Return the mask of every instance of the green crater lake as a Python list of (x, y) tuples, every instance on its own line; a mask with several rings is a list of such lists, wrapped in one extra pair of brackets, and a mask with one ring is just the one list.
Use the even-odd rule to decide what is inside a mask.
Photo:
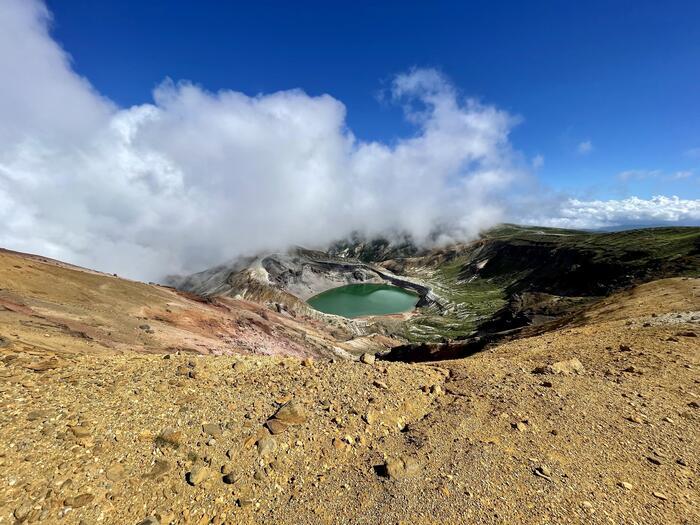
[(313, 308), (322, 312), (352, 318), (371, 315), (384, 315), (404, 312), (413, 309), (419, 300), (418, 295), (398, 287), (384, 284), (357, 284), (335, 288), (319, 294), (311, 298), (307, 301)]

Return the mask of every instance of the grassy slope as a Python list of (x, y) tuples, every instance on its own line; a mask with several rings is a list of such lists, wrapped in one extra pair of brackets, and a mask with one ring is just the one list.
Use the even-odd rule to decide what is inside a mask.
[(699, 270), (697, 258), (700, 253), (700, 227), (677, 227), (649, 228), (606, 233), (535, 227), (524, 227), (512, 225), (504, 225), (484, 233), (484, 238), (514, 242), (535, 242), (555, 245), (562, 248), (571, 248), (591, 250), (599, 258), (626, 262), (632, 265), (640, 265), (657, 260), (673, 261), (692, 256), (696, 258), (695, 267), (688, 272), (696, 275)]
[[(486, 319), (505, 304), (511, 291), (521, 291), (529, 286), (539, 291), (554, 292), (547, 289), (545, 284), (555, 274), (559, 274), (561, 280), (577, 280), (564, 265), (561, 254), (577, 254), (593, 270), (593, 275), (581, 275), (582, 279), (610, 278), (612, 287), (669, 276), (700, 276), (700, 228), (653, 228), (610, 233), (602, 233), (550, 228), (503, 225), (484, 233), (482, 242), (460, 246), (433, 267), (421, 268), (420, 261), (408, 266), (407, 271), (429, 283), (439, 295), (451, 303), (446, 313), (441, 313), (434, 309), (426, 309), (408, 324), (407, 337), (413, 341), (436, 341), (444, 337), (449, 339), (471, 332), (480, 321)], [(484, 241), (515, 252), (535, 249), (553, 260), (547, 262), (528, 257), (523, 258), (504, 256), (499, 260), (497, 251), (492, 254), (491, 265), (484, 268), (483, 277), (475, 274), (472, 264), (476, 247), (484, 245)], [(594, 269), (603, 269), (611, 275), (596, 276)]]

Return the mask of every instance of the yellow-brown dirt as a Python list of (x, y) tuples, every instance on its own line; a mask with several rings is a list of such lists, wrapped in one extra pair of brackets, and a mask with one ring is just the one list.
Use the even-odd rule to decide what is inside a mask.
[[(279, 317), (255, 303), (212, 306), (182, 296), (173, 291), (6, 254), (0, 258), (0, 333), (5, 345), (0, 352), (0, 523), (173, 523), (386, 524), (469, 523), (700, 523), (700, 342), (700, 279), (670, 279), (649, 283), (603, 300), (566, 326), (537, 336), (511, 341), (462, 360), (415, 364), (296, 358), (291, 356), (158, 354), (168, 348), (190, 348), (206, 354), (223, 353), (232, 346), (214, 334), (225, 332), (236, 338), (258, 328), (272, 344), (286, 330), (310, 331), (296, 318), (271, 323), (271, 335), (249, 320)], [(272, 437), (264, 424), (289, 400), (304, 413), (302, 418)], [(532, 373), (537, 369), (575, 358), (584, 366), (575, 374)], [(149, 323), (155, 334), (141, 333), (140, 323)], [(318, 328), (318, 337), (331, 342), (325, 329)], [(288, 343), (303, 347), (303, 337)]]

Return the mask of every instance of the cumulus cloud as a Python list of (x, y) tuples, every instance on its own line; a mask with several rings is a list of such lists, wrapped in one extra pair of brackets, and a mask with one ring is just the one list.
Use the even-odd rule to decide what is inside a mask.
[(299, 244), (317, 247), (355, 231), (370, 235), (405, 231), (424, 242), (439, 228), (453, 238), (466, 238), (502, 219), (505, 195), (521, 175), (519, 156), (513, 152), (507, 136), (518, 119), (499, 109), (462, 96), (438, 70), (416, 69), (394, 77), (390, 99), (401, 106), (416, 132), (390, 144), (362, 141), (347, 128), (344, 104), (329, 95), (312, 97), (297, 89), (253, 96), (230, 90), (211, 93), (193, 83), (165, 81), (154, 91), (152, 103), (121, 109), (101, 95), (72, 69), (70, 58), (49, 35), (50, 14), (39, 0), (4, 0), (0, 5), (0, 195), (0, 246), (43, 254), (79, 264), (142, 279), (156, 279), (168, 273), (195, 271), (234, 257)]
[(590, 140), (586, 140), (581, 142), (577, 145), (577, 152), (582, 155), (584, 155), (588, 154), (593, 151), (593, 145), (591, 141)]
[[(573, 227), (598, 227), (632, 220), (645, 221), (698, 219), (699, 202), (658, 196), (651, 200), (587, 201), (545, 198), (546, 191), (516, 191), (522, 184), (535, 184), (526, 171), (543, 166), (541, 154), (528, 161), (510, 145), (509, 134), (519, 119), (498, 108), (462, 96), (439, 70), (417, 68), (394, 77), (386, 99), (400, 106), (415, 132), (390, 143), (362, 141), (347, 126), (345, 105), (330, 95), (310, 96), (299, 89), (252, 96), (229, 89), (212, 93), (193, 83), (166, 80), (154, 90), (152, 102), (122, 109), (99, 93), (72, 69), (71, 59), (50, 36), (51, 15), (40, 0), (3, 0), (0, 4), (0, 224), (0, 246), (37, 253), (97, 269), (142, 279), (158, 279), (167, 274), (192, 272), (240, 256), (299, 245), (322, 247), (355, 231), (367, 236), (411, 234), (418, 243), (442, 243), (473, 238), (479, 231), (505, 220)], [(581, 153), (592, 151), (590, 140), (580, 144)]]
[(655, 196), (649, 199), (634, 197), (616, 200), (583, 200), (568, 198), (553, 199), (546, 203), (541, 203), (537, 212), (531, 212), (520, 217), (521, 223), (566, 228), (596, 229), (612, 227), (643, 226), (669, 223), (700, 224), (700, 200), (683, 199), (678, 197)]

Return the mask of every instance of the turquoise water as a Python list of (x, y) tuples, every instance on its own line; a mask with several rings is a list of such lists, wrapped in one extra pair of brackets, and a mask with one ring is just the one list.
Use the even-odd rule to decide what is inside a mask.
[(344, 286), (332, 289), (312, 297), (307, 301), (313, 308), (322, 312), (351, 318), (370, 315), (383, 315), (403, 312), (413, 309), (419, 300), (418, 295), (398, 287), (382, 284), (358, 284)]

